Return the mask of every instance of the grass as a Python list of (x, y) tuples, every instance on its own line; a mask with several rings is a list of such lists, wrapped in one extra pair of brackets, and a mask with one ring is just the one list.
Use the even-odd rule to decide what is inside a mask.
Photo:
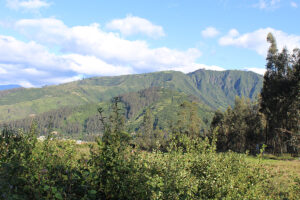
[[(271, 174), (270, 180), (274, 185), (276, 189), (277, 190), (273, 192), (279, 193), (282, 196), (287, 196), (291, 187), (295, 186), (295, 182), (294, 181), (296, 177), (300, 178), (300, 158), (298, 158), (290, 159), (293, 157), (286, 155), (278, 157), (274, 156), (266, 155), (261, 159), (251, 156), (247, 157), (247, 161), (254, 164), (261, 163), (264, 168)], [(283, 159), (285, 158), (286, 160)]]

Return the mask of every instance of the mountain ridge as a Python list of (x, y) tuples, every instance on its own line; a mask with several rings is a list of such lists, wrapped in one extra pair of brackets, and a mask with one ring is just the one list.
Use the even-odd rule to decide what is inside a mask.
[(0, 122), (15, 120), (24, 118), (31, 114), (39, 114), (71, 105), (76, 106), (102, 102), (110, 100), (112, 97), (131, 92), (135, 92), (152, 87), (158, 87), (181, 92), (198, 97), (203, 102), (213, 109), (224, 109), (229, 105), (233, 105), (235, 96), (244, 96), (253, 99), (261, 91), (263, 77), (253, 72), (233, 70), (219, 71), (205, 70), (202, 69), (186, 74), (176, 71), (167, 71), (139, 74), (104, 77), (94, 77), (77, 81), (52, 86), (48, 86), (40, 88), (27, 88), (10, 91), (4, 95), (0, 90)]

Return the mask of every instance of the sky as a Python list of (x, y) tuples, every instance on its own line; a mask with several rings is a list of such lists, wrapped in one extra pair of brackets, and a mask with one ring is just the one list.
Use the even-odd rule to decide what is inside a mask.
[(275, 37), (280, 50), (285, 47), (291, 52), (295, 48), (300, 46), (300, 0), (150, 0), (62, 0), (0, 0), (0, 85), (17, 84), (26, 87), (39, 87), (47, 85), (59, 84), (96, 76), (110, 76), (151, 72), (169, 70), (175, 70), (187, 73), (198, 69), (221, 70), (233, 69), (251, 71), (261, 74), (265, 71), (265, 59), (269, 45), (266, 40), (267, 35), (270, 31)]

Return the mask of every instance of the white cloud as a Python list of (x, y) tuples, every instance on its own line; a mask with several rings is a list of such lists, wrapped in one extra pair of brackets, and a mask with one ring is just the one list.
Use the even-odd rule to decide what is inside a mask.
[(64, 40), (68, 40), (71, 36), (71, 32), (65, 24), (61, 21), (54, 18), (44, 18), (40, 19), (24, 19), (20, 20), (15, 23), (15, 28), (23, 34), (30, 39), (35, 40), (48, 45), (57, 45), (61, 44)]
[(64, 55), (63, 57), (71, 61), (70, 66), (71, 69), (76, 72), (80, 74), (93, 75), (106, 75), (119, 74), (117, 75), (124, 74), (129, 74), (133, 73), (132, 69), (129, 67), (120, 66), (116, 66), (106, 63), (103, 61), (99, 59), (94, 56), (85, 56), (77, 54), (70, 54), (68, 55)]
[(47, 72), (43, 71), (40, 71), (35, 68), (24, 68), (26, 69), (22, 69), (20, 72), (23, 74), (27, 74), (33, 76), (43, 76), (47, 75)]
[(26, 88), (32, 88), (36, 86), (27, 81), (19, 81), (18, 80), (17, 85), (19, 85)]
[(0, 66), (0, 74), (6, 74), (8, 72), (3, 68), (1, 67), (1, 63)]
[[(197, 70), (200, 69), (210, 70), (217, 71), (224, 71), (225, 69), (218, 66), (212, 65), (198, 64), (195, 63), (187, 66), (186, 66), (171, 68), (172, 70), (179, 71), (186, 73), (192, 72)], [(167, 69), (160, 69), (163, 70), (169, 70)]]
[(25, 1), (19, 0), (6, 0), (6, 6), (9, 8), (16, 10), (22, 9), (27, 10), (34, 10), (32, 11), (39, 10), (41, 8), (45, 7), (49, 7), (50, 5), (51, 4), (46, 1), (40, 0), (29, 0)]
[(277, 46), (279, 50), (280, 50), (285, 47), (290, 51), (291, 51), (295, 48), (300, 47), (300, 36), (291, 34), (288, 34), (282, 31), (273, 29), (274, 28), (266, 28), (262, 29), (259, 29), (255, 31), (249, 33), (241, 34), (237, 32), (239, 31), (234, 30), (230, 30), (228, 34), (224, 36), (219, 39), (219, 44), (223, 46), (233, 46), (250, 49), (256, 51), (259, 55), (266, 56), (268, 51), (269, 45), (266, 40), (267, 35), (270, 31), (275, 37), (277, 42)]
[(57, 55), (49, 53), (47, 49), (43, 46), (34, 42), (23, 42), (9, 36), (0, 36), (0, 46), (2, 47), (0, 50), (0, 84), (10, 84), (12, 83), (21, 85), (25, 87), (39, 86), (47, 84), (57, 84), (67, 82), (73, 80), (78, 80), (78, 74), (93, 75), (118, 75), (130, 73), (130, 71), (126, 71), (125, 67), (109, 65), (99, 59), (88, 56), (68, 54), (62, 55)]
[[(201, 68), (215, 70), (224, 70), (217, 66), (209, 66), (197, 63), (197, 59), (202, 55), (198, 49), (192, 48), (183, 51), (172, 49), (166, 47), (154, 48), (150, 48), (146, 41), (138, 40), (133, 41), (124, 39), (118, 34), (102, 30), (98, 24), (93, 24), (86, 26), (80, 26), (68, 27), (62, 21), (52, 18), (46, 19), (24, 19), (16, 22), (14, 27), (28, 38), (30, 42), (24, 42), (9, 36), (0, 36), (0, 83), (11, 84), (9, 83), (19, 84), (25, 87), (38, 86), (53, 84), (57, 84), (80, 79), (89, 76), (118, 75), (149, 72), (165, 70), (176, 70), (184, 72), (190, 72)], [(55, 49), (56, 54), (50, 52), (51, 48)]]
[(298, 4), (297, 3), (292, 1), (290, 4), (293, 8), (298, 8)]
[(82, 76), (80, 75), (74, 75), (76, 76), (68, 77), (70, 76), (60, 77), (51, 77), (45, 80), (45, 82), (50, 83), (57, 83), (61, 84), (70, 82), (75, 81), (82, 79)]
[(80, 26), (68, 27), (59, 20), (55, 19), (31, 19), (27, 20), (21, 20), (16, 23), (16, 28), (26, 35), (31, 39), (36, 40), (41, 43), (59, 46), (63, 53), (86, 55), (93, 56), (107, 63), (112, 64), (115, 66), (130, 66), (134, 72), (142, 71), (154, 71), (163, 67), (169, 67), (186, 66), (193, 63), (201, 56), (201, 52), (195, 48), (191, 48), (186, 51), (180, 51), (163, 47), (151, 49), (146, 41), (137, 40), (132, 41), (121, 38), (118, 34), (111, 32), (104, 32), (98, 24), (92, 24), (88, 26)]
[(268, 10), (272, 10), (276, 9), (280, 7), (280, 1), (282, 0), (258, 0), (260, 1), (256, 4), (254, 4), (254, 7), (261, 9)]
[(126, 18), (122, 19), (117, 19), (113, 20), (107, 24), (106, 23), (106, 28), (112, 30), (119, 30), (123, 35), (127, 36), (139, 34), (144, 34), (150, 37), (155, 38), (165, 36), (165, 34), (162, 27), (157, 25), (152, 24), (151, 22), (146, 19), (134, 16), (128, 15)]
[(216, 28), (212, 27), (207, 27), (206, 29), (201, 32), (203, 37), (210, 38), (217, 37), (215, 36), (219, 35), (219, 32)]
[(48, 52), (48, 51), (44, 46), (40, 45), (35, 42), (30, 42), (26, 43), (15, 39), (15, 38), (8, 36), (0, 36), (0, 64), (9, 64), (18, 65), (20, 64), (32, 67), (36, 67), (48, 69), (54, 66), (60, 66), (61, 69), (64, 66), (57, 65), (61, 62), (60, 58)]
[(234, 29), (232, 29), (228, 32), (228, 36), (233, 37), (237, 37), (239, 34), (238, 30)]
[(265, 75), (263, 74), (267, 71), (266, 70), (265, 68), (247, 68), (244, 70), (249, 71), (251, 71), (261, 75)]
[[(52, 76), (59, 76), (68, 70), (68, 61), (48, 52), (46, 48), (34, 42), (30, 42), (26, 43), (9, 36), (4, 36), (0, 35), (0, 67), (5, 73), (0, 73), (0, 77), (1, 83), (19, 84), (25, 87), (30, 87), (34, 85), (39, 85), (46, 84), (43, 79)], [(50, 83), (53, 84), (54, 82)]]

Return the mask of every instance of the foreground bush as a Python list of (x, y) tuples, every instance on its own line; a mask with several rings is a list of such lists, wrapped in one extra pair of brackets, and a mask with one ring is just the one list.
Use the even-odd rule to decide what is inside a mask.
[(24, 134), (20, 132), (15, 133), (6, 129), (2, 133), (0, 140), (0, 188), (1, 198), (6, 199), (64, 199), (66, 196), (69, 199), (75, 199), (85, 193), (85, 186), (83, 182), (84, 179), (82, 175), (83, 171), (83, 165), (79, 161), (75, 159), (76, 150), (75, 149), (75, 142), (69, 141), (60, 141), (50, 137), (43, 142), (38, 142), (34, 134), (34, 130), (31, 134)]
[[(106, 143), (100, 140), (97, 144), (90, 146), (91, 156), (87, 158), (76, 155), (78, 147), (74, 142), (57, 140), (49, 138), (43, 142), (38, 142), (33, 134), (25, 134), (4, 130), (0, 138), (0, 187), (1, 199), (275, 199), (279, 199), (270, 182), (268, 173), (259, 165), (249, 165), (245, 160), (246, 155), (242, 155), (234, 153), (215, 153), (215, 143), (210, 144), (209, 140), (191, 139), (185, 136), (178, 138), (169, 144), (168, 151), (164, 153), (159, 151), (147, 152), (134, 149), (116, 138), (115, 142)], [(295, 187), (291, 192), (291, 199), (296, 198), (300, 188)]]

